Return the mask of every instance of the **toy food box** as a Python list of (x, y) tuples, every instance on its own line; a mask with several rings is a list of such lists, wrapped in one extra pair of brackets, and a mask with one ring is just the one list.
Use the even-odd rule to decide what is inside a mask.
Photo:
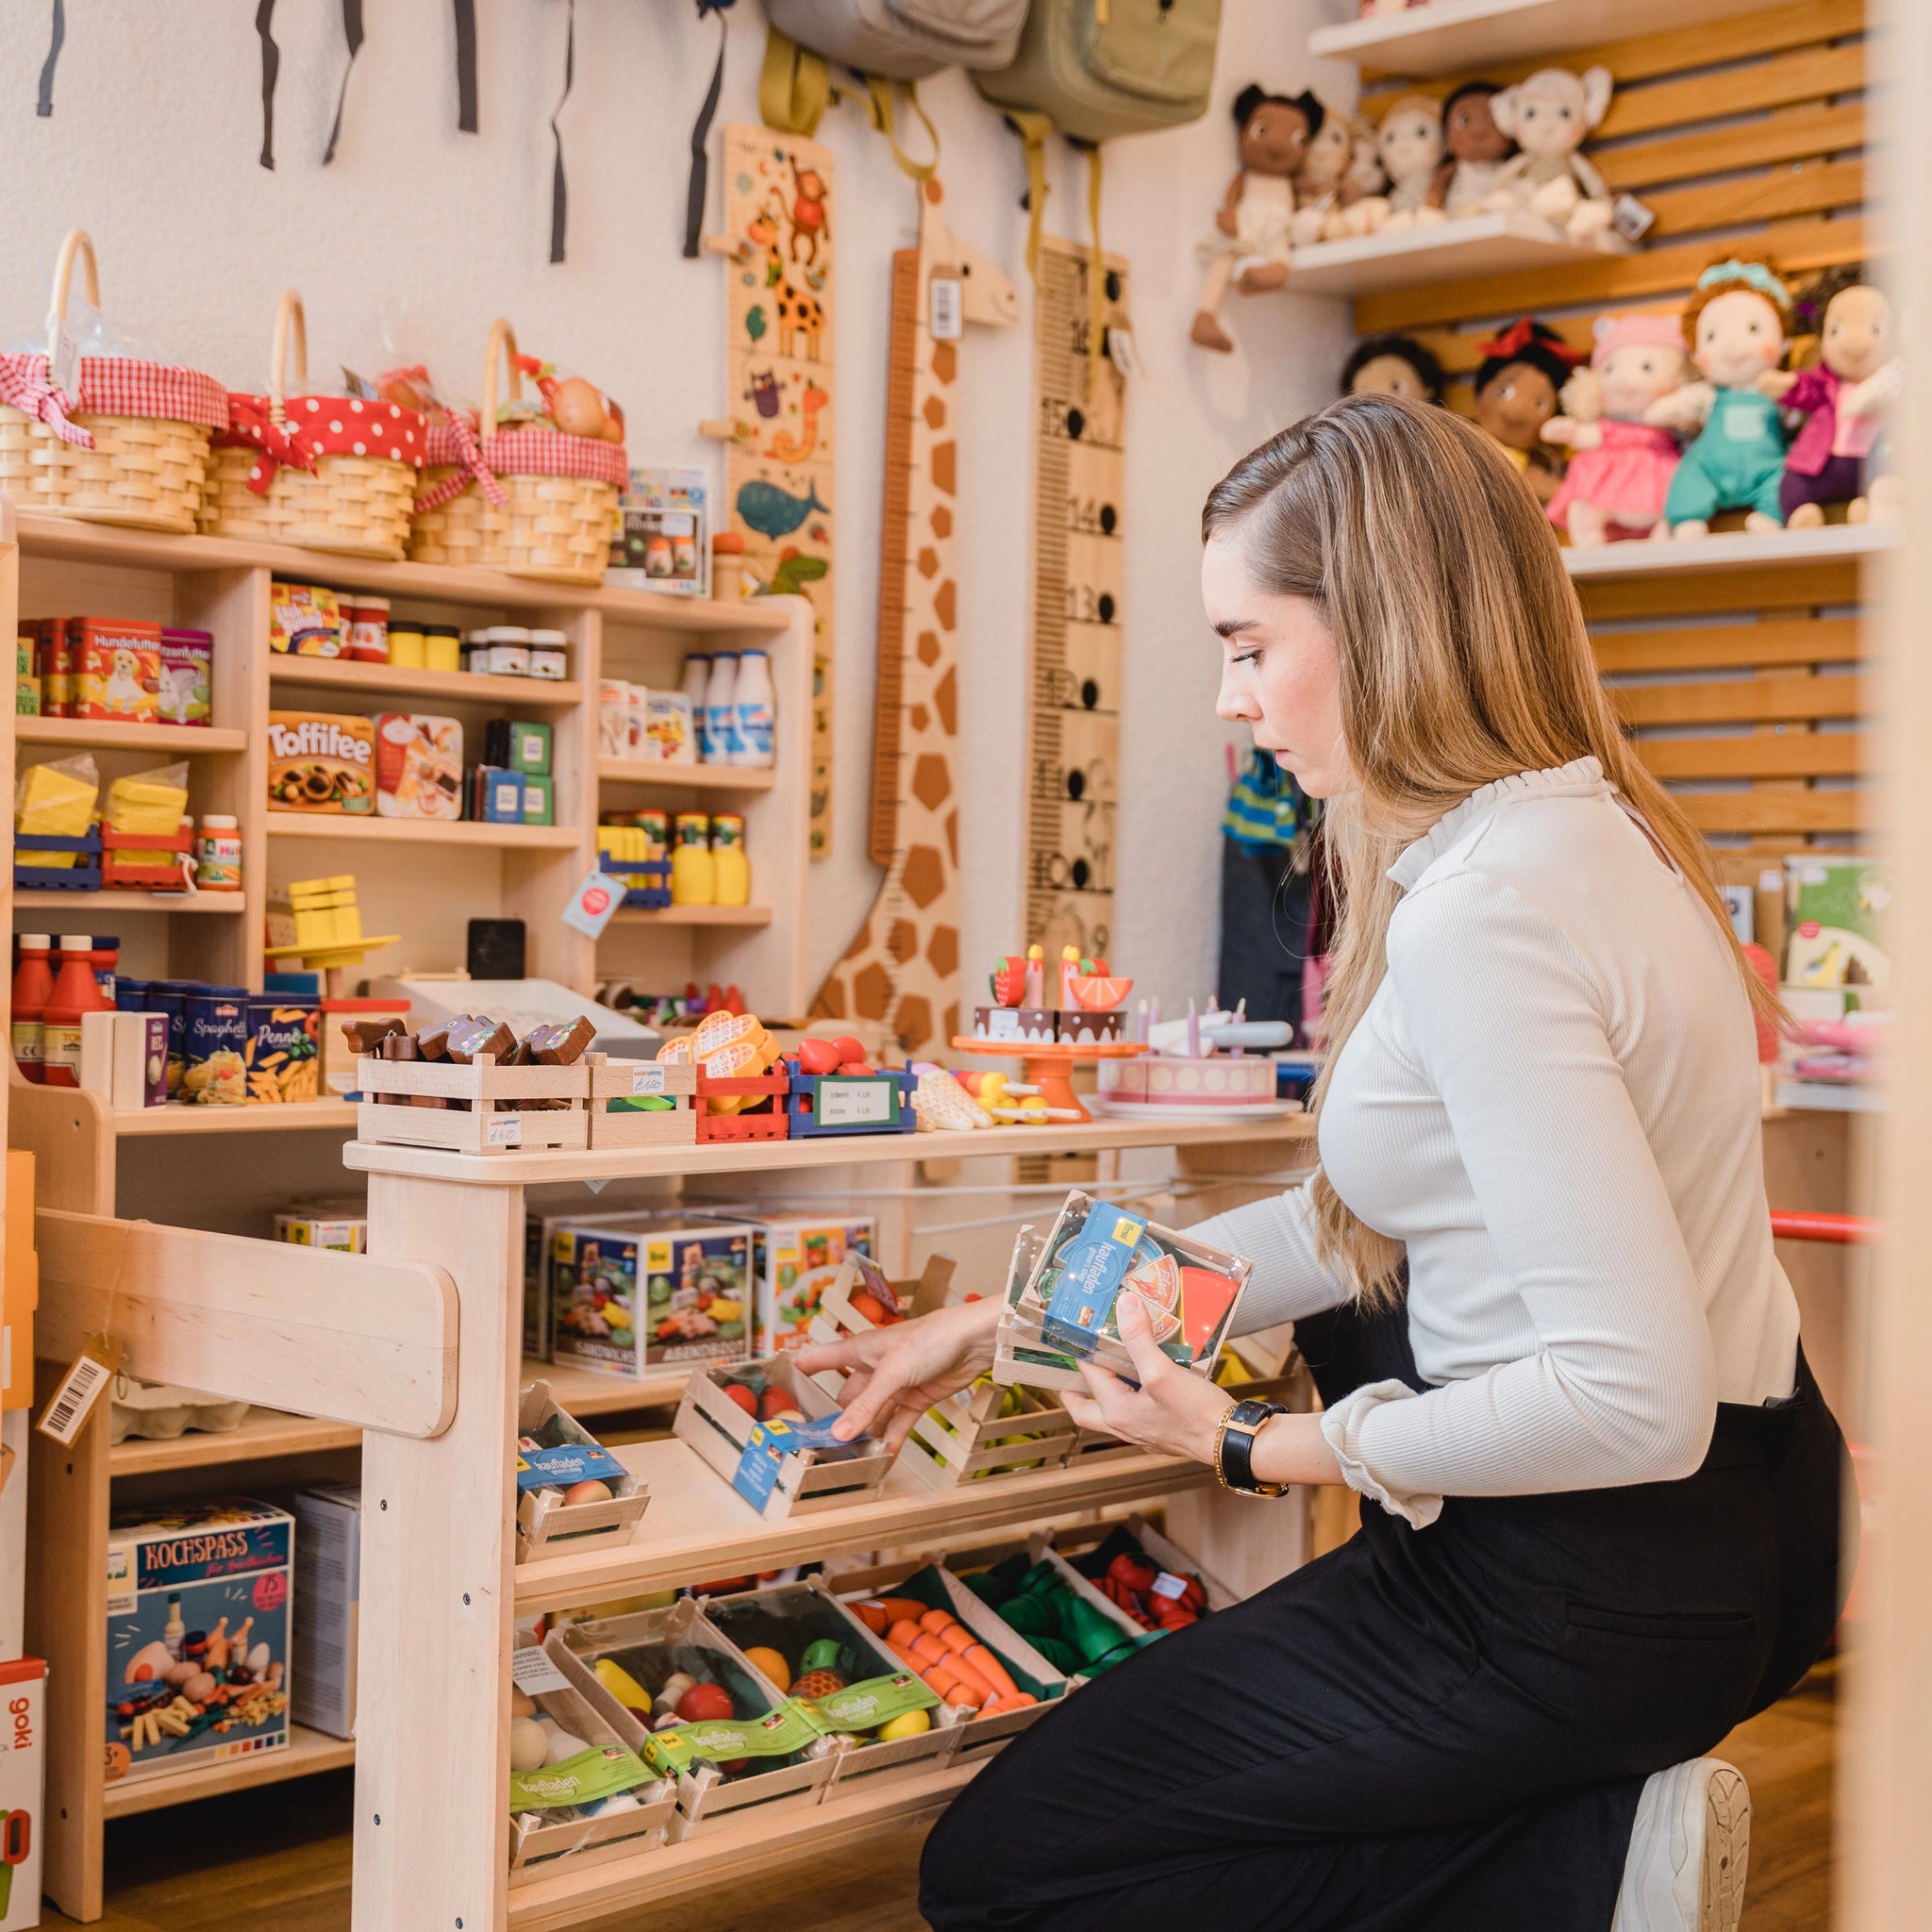
[(379, 816), (455, 821), (462, 816), (463, 733), (460, 722), (451, 717), (424, 714), (381, 713), (374, 720), (376, 744), (376, 806)]
[(111, 1522), (108, 1548), (107, 1778), (137, 1777), (196, 1763), (286, 1748), (289, 1742), (289, 1657), (294, 1519), (279, 1507), (242, 1498), (221, 1498), (170, 1514), (133, 1513)]
[(297, 1723), (342, 1739), (355, 1735), (359, 1600), (360, 1489), (352, 1485), (319, 1485), (296, 1492), (292, 1507), (301, 1532), (294, 1561), (294, 1618), (291, 1643), (295, 1663), (292, 1711)]
[(0, 1932), (23, 1932), (41, 1924), (43, 1824), (45, 1662), (33, 1657), (0, 1663), (0, 1698), (5, 1704), (4, 1732), (0, 1732)]
[(206, 726), (211, 724), (212, 634), (204, 631), (165, 627), (160, 630), (158, 716), (162, 723)]
[(748, 1351), (752, 1231), (746, 1224), (678, 1225), (642, 1221), (626, 1228), (566, 1224), (553, 1233), (551, 1250), (552, 1359), (614, 1374), (639, 1376), (651, 1370), (701, 1361), (744, 1359)]
[(721, 1214), (720, 1218), (749, 1224), (753, 1237), (751, 1272), (754, 1290), (751, 1354), (760, 1357), (807, 1345), (810, 1323), (847, 1253), (872, 1257), (877, 1241), (874, 1218), (858, 1214), (825, 1217), (770, 1218)]
[(375, 729), (370, 719), (359, 715), (313, 713), (275, 710), (269, 713), (269, 803), (272, 809), (371, 815), (375, 808)]
[(70, 620), (68, 639), (74, 680), (74, 715), (88, 719), (155, 724), (159, 721), (161, 633), (159, 625), (95, 618)]
[(1851, 856), (1827, 857), (1791, 856), (1785, 860), (1788, 934), (1784, 980), (1790, 987), (1886, 989), (1891, 973), (1885, 928), (1892, 896), (1891, 868), (1886, 860)]

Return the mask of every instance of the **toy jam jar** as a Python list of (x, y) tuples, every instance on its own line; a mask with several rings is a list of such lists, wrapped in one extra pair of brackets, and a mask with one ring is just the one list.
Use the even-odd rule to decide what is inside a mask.
[(741, 814), (718, 812), (710, 819), (710, 850), (713, 862), (715, 904), (729, 906), (748, 905), (750, 897), (750, 871), (745, 846), (744, 822)]
[(706, 812), (677, 813), (675, 824), (675, 841), (672, 854), (672, 903), (678, 905), (708, 905), (716, 902), (716, 876), (714, 858), (709, 845), (710, 818)]
[(208, 891), (236, 891), (242, 889), (242, 843), (236, 816), (208, 813), (202, 817), (196, 849), (196, 889)]

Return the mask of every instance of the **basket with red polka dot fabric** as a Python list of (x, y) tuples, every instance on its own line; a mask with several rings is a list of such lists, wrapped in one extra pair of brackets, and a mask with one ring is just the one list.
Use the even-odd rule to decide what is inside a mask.
[(425, 445), (426, 425), (419, 412), (382, 400), (285, 392), (288, 351), (294, 347), (296, 391), (307, 382), (306, 324), (300, 299), (289, 291), (281, 299), (276, 317), (270, 390), (266, 396), (229, 392), (227, 426), (215, 436), (198, 524), (203, 533), (392, 559), (402, 558)]

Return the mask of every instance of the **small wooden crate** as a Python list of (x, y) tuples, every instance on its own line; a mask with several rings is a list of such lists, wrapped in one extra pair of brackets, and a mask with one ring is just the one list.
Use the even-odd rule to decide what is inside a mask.
[[(649, 1490), (627, 1473), (610, 1481), (611, 1498), (571, 1505), (535, 1491), (520, 1495), (517, 1512), (517, 1557), (520, 1562), (539, 1554), (551, 1554), (559, 1543), (627, 1540), (649, 1503)], [(522, 1392), (519, 1414), (519, 1435), (531, 1435), (554, 1417), (561, 1417), (566, 1437), (595, 1447), (595, 1439), (555, 1401), (549, 1382), (539, 1379)]]
[(1019, 1389), (1020, 1411), (1004, 1417), (999, 1412), (1008, 1391), (1005, 1385), (983, 1380), (941, 1401), (916, 1419), (901, 1459), (928, 1485), (945, 1488), (1000, 1474), (1064, 1467), (1072, 1458), (1079, 1431), (1070, 1414), (1059, 1405), (1029, 1390)]
[[(587, 1056), (589, 1074), (590, 1146), (598, 1148), (693, 1144), (697, 1137), (697, 1070), (693, 1065), (610, 1058), (601, 1053)], [(638, 1110), (616, 1103), (645, 1095), (674, 1098), (673, 1109)]]
[[(892, 1283), (868, 1256), (847, 1255), (823, 1296), (808, 1330), (812, 1343), (828, 1343), (872, 1332), (875, 1324), (853, 1305), (852, 1297), (856, 1291), (864, 1291), (894, 1311), (908, 1318), (931, 1312), (946, 1303), (957, 1264), (951, 1256), (937, 1254), (929, 1257), (919, 1278)], [(835, 1372), (823, 1372), (819, 1385), (835, 1396), (843, 1379)]]
[[(714, 1078), (697, 1070), (695, 1138), (698, 1142), (778, 1141), (789, 1138), (790, 1121), (784, 1109), (789, 1082), (783, 1074), (730, 1078)], [(771, 1096), (774, 1104), (771, 1111), (732, 1114), (711, 1114), (701, 1103), (713, 1097), (745, 1096)]]
[[(839, 1404), (811, 1379), (799, 1372), (791, 1355), (781, 1355), (748, 1363), (708, 1363), (693, 1370), (674, 1422), (674, 1432), (727, 1483), (733, 1482), (758, 1424), (724, 1393), (724, 1380), (751, 1366), (763, 1370), (769, 1382), (789, 1389), (796, 1407), (810, 1420), (836, 1412)], [(864, 1442), (842, 1452), (806, 1449), (783, 1457), (777, 1479), (762, 1512), (768, 1519), (865, 1501), (878, 1491), (892, 1463), (892, 1453), (880, 1442)]]
[[(535, 1149), (583, 1150), (589, 1145), (588, 1080), (582, 1066), (501, 1067), (486, 1053), (468, 1065), (442, 1061), (392, 1061), (371, 1056), (357, 1060), (357, 1088), (364, 1096), (432, 1097), (464, 1104), (454, 1108), (426, 1108), (367, 1097), (358, 1106), (358, 1137), (362, 1141), (422, 1146), (475, 1154)], [(568, 1102), (566, 1107), (538, 1110), (507, 1110), (505, 1102), (539, 1099)]]

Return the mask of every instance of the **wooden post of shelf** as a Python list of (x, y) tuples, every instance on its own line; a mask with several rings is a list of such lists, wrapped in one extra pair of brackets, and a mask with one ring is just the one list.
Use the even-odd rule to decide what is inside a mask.
[(521, 1358), (524, 1214), (521, 1188), (468, 1185), (376, 1174), (369, 1181), (370, 1253), (380, 1257), (436, 1261), (457, 1283), (459, 1356), (456, 1419), (441, 1436), (423, 1441), (365, 1433), (362, 1470), (362, 1562), (353, 1932), (503, 1932), (508, 1906), (503, 1797), (508, 1774), (508, 1694), (514, 1576), (513, 1468)]

